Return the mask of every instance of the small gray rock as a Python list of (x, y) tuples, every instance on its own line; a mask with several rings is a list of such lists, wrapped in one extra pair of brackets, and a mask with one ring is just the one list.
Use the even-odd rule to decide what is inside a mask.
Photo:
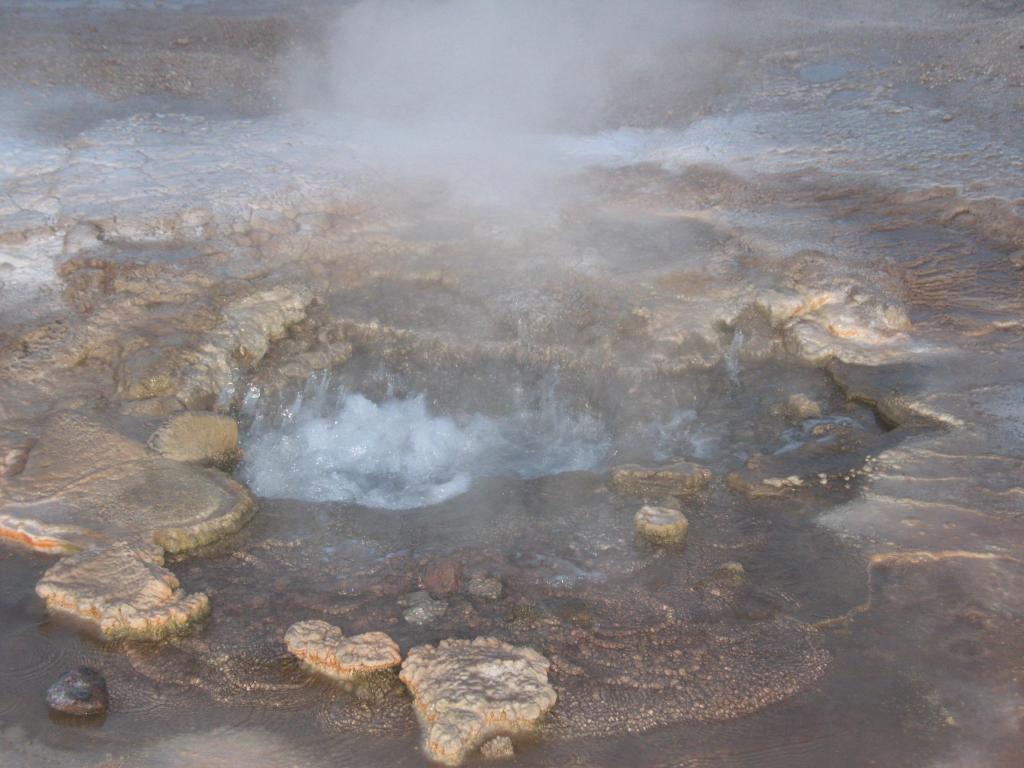
[(79, 716), (101, 714), (107, 710), (109, 703), (109, 696), (105, 679), (96, 669), (82, 666), (63, 674), (48, 690), (46, 700), (49, 708), (62, 713)]
[(397, 600), (398, 604), (403, 607), (410, 607), (432, 601), (430, 594), (424, 590), (419, 590), (400, 596)]
[(409, 623), (419, 625), (427, 624), (437, 620), (447, 611), (447, 603), (443, 601), (433, 599), (428, 596), (425, 600), (421, 600), (404, 611), (402, 615), (405, 620)]
[(492, 600), (496, 600), (501, 597), (503, 590), (503, 586), (501, 580), (492, 576), (477, 576), (471, 578), (467, 586), (468, 592), (475, 597)]
[(514, 757), (514, 747), (510, 738), (506, 736), (498, 736), (484, 743), (480, 748), (480, 753), (483, 758), (492, 760), (497, 759), (506, 759)]

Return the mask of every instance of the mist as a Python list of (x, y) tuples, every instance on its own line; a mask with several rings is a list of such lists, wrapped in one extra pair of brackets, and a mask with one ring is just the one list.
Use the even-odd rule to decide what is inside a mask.
[(600, 127), (614, 118), (614, 97), (618, 89), (635, 80), (655, 78), (668, 49), (686, 37), (697, 34), (707, 10), (694, 4), (646, 0), (640, 2), (564, 0), (504, 3), (487, 0), (446, 0), (431, 2), (396, 0), (389, 2), (362, 2), (342, 13), (335, 23), (330, 65), (331, 94), (339, 110), (364, 117), (413, 123), (450, 122), (469, 123), (499, 131), (546, 131)]
[(625, 106), (637, 92), (671, 91), (688, 74), (679, 56), (689, 42), (722, 32), (720, 18), (707, 3), (646, 0), (640, 2), (565, 0), (504, 3), (487, 0), (367, 0), (342, 10), (331, 23), (324, 58), (297, 60), (288, 86), (293, 105), (327, 114), (337, 121), (339, 133), (376, 166), (405, 174), (445, 179), (472, 199), (521, 203), (549, 197), (557, 177), (580, 166), (582, 157), (596, 148), (578, 146), (572, 137), (629, 126), (631, 117)]

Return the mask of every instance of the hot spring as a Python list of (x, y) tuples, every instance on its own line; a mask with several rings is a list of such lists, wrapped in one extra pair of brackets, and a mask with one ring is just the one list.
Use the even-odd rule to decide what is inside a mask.
[(299, 396), (277, 417), (265, 415), (249, 402), (256, 414), (243, 442), (245, 457), (241, 475), (259, 496), (317, 501), (340, 501), (386, 509), (406, 509), (440, 503), (467, 491), (475, 478), (512, 475), (526, 479), (572, 471), (597, 469), (605, 464), (613, 452), (609, 433), (597, 418), (560, 407), (551, 396), (541, 396), (534, 406), (500, 418), (477, 413), (445, 415), (432, 410), (425, 395), (390, 396), (376, 403), (362, 394), (331, 389), (327, 380)]
[(920, 3), (703, 0), (160, 2), (13, 0), (0, 7), (0, 768), (155, 768), (480, 765), (501, 759), (517, 768), (655, 766), (1017, 768), (1024, 753), (1024, 514), (1024, 234), (1021, 46), (1024, 16), (1007, 0), (930, 0)]

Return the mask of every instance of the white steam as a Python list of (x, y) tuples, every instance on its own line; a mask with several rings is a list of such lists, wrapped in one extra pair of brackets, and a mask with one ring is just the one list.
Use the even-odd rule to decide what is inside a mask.
[(331, 394), (324, 388), (310, 397), (297, 399), (278, 424), (256, 418), (245, 442), (246, 459), (241, 472), (258, 496), (316, 501), (344, 501), (382, 509), (406, 509), (439, 503), (465, 492), (477, 477), (508, 475), (530, 478), (567, 471), (590, 469), (600, 464), (610, 452), (610, 441), (602, 425), (590, 416), (569, 412), (547, 397), (535, 410), (524, 410), (499, 419), (476, 414), (458, 418), (430, 413), (423, 395), (406, 399), (390, 398), (378, 404), (359, 394)]
[(713, 14), (704, 3), (657, 0), (391, 0), (364, 0), (340, 11), (329, 34), (327, 54), (297, 66), (292, 88), (299, 106), (333, 114), (339, 135), (368, 164), (383, 171), (447, 182), (451, 190), (474, 202), (522, 204), (552, 195), (558, 178), (581, 167), (578, 151), (566, 152), (566, 135), (593, 132), (629, 123), (623, 99), (671, 85), (670, 63), (688, 41), (705, 34)]
[(655, 76), (659, 63), (700, 17), (693, 4), (660, 0), (517, 0), (513, 3), (496, 0), (373, 0), (359, 3), (340, 14), (333, 42), (330, 76), (333, 95), (344, 112), (365, 117), (419, 123), (442, 122), (470, 123), (505, 130), (544, 131), (606, 120), (615, 90), (638, 78)]

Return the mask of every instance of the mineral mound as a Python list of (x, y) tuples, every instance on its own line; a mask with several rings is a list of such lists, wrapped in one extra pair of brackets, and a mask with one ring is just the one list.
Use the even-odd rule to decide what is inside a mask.
[(96, 625), (106, 636), (127, 636), (137, 638), (158, 638), (182, 629), (205, 615), (209, 610), (209, 600), (204, 593), (186, 594), (173, 573), (163, 568), (163, 550), (154, 544), (137, 544), (121, 541), (64, 557), (46, 571), (36, 587), (36, 593), (46, 601), (49, 610), (67, 612)]
[(441, 641), (437, 646), (426, 645), (413, 648), (403, 663), (400, 678), (409, 688), (415, 698), (416, 709), (425, 730), (424, 749), (431, 759), (451, 765), (460, 764), (470, 752), (495, 735), (514, 733), (532, 727), (554, 704), (557, 697), (554, 688), (548, 682), (549, 661), (531, 648), (511, 645), (493, 638), (480, 637), (473, 640), (451, 639)]
[(182, 412), (171, 417), (149, 439), (149, 446), (168, 459), (226, 469), (233, 467), (241, 457), (237, 422), (231, 417), (210, 413)]
[(610, 472), (609, 485), (613, 491), (625, 495), (650, 498), (691, 495), (706, 487), (710, 483), (711, 473), (706, 467), (690, 462), (680, 461), (663, 467), (649, 468), (632, 465), (623, 465), (615, 467)]
[(652, 541), (667, 542), (681, 542), (685, 540), (688, 528), (688, 522), (685, 516), (677, 510), (662, 507), (650, 506), (644, 506), (635, 515), (635, 527), (638, 532)]
[(53, 418), (29, 453), (22, 472), (7, 479), (0, 489), (0, 535), (40, 550), (69, 552), (100, 542), (142, 539), (158, 543), (166, 552), (179, 553), (207, 544), (241, 528), (254, 512), (254, 500), (243, 487), (223, 473), (171, 460), (79, 413), (65, 412)]
[(339, 628), (321, 620), (309, 620), (294, 624), (286, 631), (284, 639), (289, 652), (319, 671), (336, 676), (347, 678), (355, 674), (369, 672), (396, 667), (401, 663), (401, 655), (397, 644), (384, 632), (370, 632), (346, 638)]

